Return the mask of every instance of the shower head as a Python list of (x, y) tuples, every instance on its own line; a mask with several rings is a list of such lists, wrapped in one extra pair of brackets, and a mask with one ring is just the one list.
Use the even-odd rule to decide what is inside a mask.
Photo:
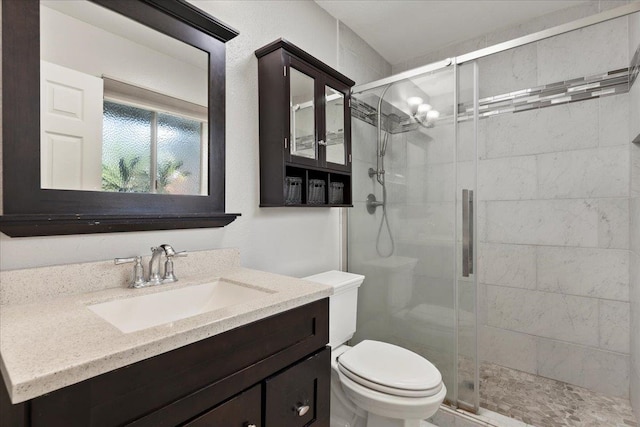
[(394, 113), (391, 113), (386, 116), (386, 124), (387, 132), (394, 133), (401, 127), (401, 117)]

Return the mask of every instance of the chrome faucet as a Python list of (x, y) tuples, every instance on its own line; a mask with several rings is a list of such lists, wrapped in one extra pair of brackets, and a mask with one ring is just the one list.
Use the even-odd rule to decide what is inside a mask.
[(158, 247), (151, 247), (152, 255), (151, 259), (149, 263), (149, 274), (148, 285), (157, 285), (162, 283), (162, 279), (159, 272), (160, 268), (160, 258), (165, 251), (164, 247), (162, 247), (166, 245), (162, 245)]
[[(173, 257), (182, 257), (187, 256), (187, 251), (176, 252), (169, 244), (164, 244), (157, 247), (151, 247), (152, 255), (149, 264), (149, 276), (148, 280), (144, 281), (144, 269), (141, 263), (141, 257), (125, 258), (117, 258), (114, 260), (115, 264), (120, 264), (130, 262), (135, 262), (134, 269), (134, 277), (129, 286), (133, 288), (138, 288), (166, 283), (175, 282), (178, 280), (174, 272)], [(166, 258), (164, 270), (164, 275), (160, 274), (160, 257), (164, 254)]]

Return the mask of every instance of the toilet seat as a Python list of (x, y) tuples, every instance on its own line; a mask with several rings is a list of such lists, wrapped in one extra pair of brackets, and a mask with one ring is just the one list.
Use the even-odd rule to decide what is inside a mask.
[(384, 393), (404, 397), (428, 397), (439, 393), (442, 387), (442, 376), (435, 366), (421, 356), (404, 348), (387, 343), (370, 340), (365, 340), (342, 354), (337, 359), (338, 370), (345, 376), (364, 387)]
[(341, 376), (344, 375), (352, 381), (366, 388), (382, 393), (400, 397), (429, 397), (437, 394), (442, 389), (443, 385), (442, 383), (438, 384), (435, 388), (420, 390), (408, 390), (391, 387), (383, 384), (379, 384), (358, 376), (338, 363), (338, 369)]
[(351, 380), (339, 370), (337, 372), (343, 389), (349, 398), (358, 407), (368, 412), (385, 417), (407, 420), (420, 419), (426, 419), (435, 413), (445, 397), (447, 392), (446, 387), (442, 384), (439, 391), (433, 395), (425, 397), (405, 397), (397, 396), (371, 389)]

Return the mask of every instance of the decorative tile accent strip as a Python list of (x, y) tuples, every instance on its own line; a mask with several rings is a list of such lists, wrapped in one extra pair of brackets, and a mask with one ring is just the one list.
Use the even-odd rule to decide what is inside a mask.
[[(521, 90), (485, 98), (479, 100), (479, 119), (507, 113), (514, 113), (607, 96), (626, 93), (630, 87), (630, 79), (635, 80), (640, 70), (640, 48), (635, 55), (632, 69), (626, 68), (592, 76), (583, 77)], [(399, 133), (414, 130), (421, 125), (406, 113), (384, 102), (383, 111), (392, 111), (388, 114), (383, 114), (383, 128), (391, 133)], [(375, 126), (377, 125), (377, 117), (376, 108), (354, 96), (352, 100), (352, 116)], [(473, 105), (467, 103), (458, 105), (458, 121), (465, 121), (473, 118)], [(442, 115), (439, 120), (450, 120), (452, 116)]]
[[(625, 68), (598, 75), (579, 78), (517, 91), (506, 94), (485, 98), (479, 101), (479, 117), (484, 118), (499, 114), (518, 112), (547, 107), (628, 92), (629, 88), (629, 69)], [(460, 120), (473, 118), (473, 105), (459, 105)]]

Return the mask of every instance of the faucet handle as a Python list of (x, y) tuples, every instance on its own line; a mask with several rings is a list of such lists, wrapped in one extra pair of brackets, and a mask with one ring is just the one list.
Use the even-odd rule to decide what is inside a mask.
[(136, 288), (144, 287), (146, 284), (144, 277), (144, 269), (142, 265), (142, 256), (134, 256), (136, 257), (124, 258), (114, 258), (114, 264), (118, 265), (128, 263), (134, 263), (133, 280), (129, 283), (129, 287)]
[(189, 255), (186, 251), (176, 252), (171, 249), (171, 253), (166, 253), (165, 269), (165, 273), (163, 278), (163, 282), (174, 282), (178, 280), (174, 272), (173, 257), (185, 257)]

